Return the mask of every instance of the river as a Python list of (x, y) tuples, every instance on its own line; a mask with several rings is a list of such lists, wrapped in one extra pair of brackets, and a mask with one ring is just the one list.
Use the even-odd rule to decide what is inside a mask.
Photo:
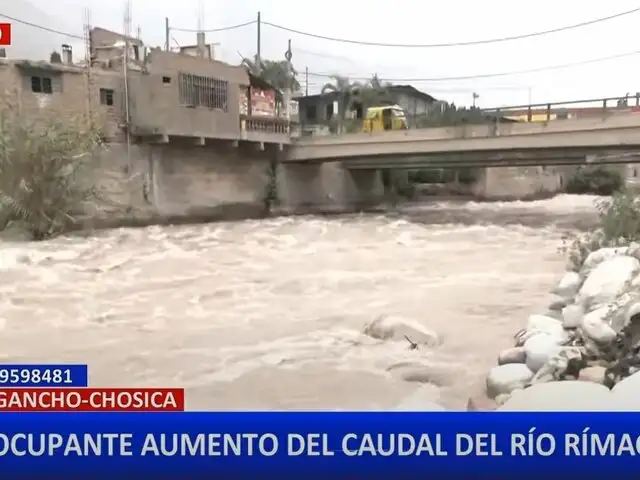
[[(88, 362), (92, 386), (186, 387), (188, 409), (382, 409), (391, 407), (421, 385), (399, 379), (391, 366), (419, 360), (436, 371), (439, 401), (449, 408), (463, 408), (469, 395), (494, 363), (497, 352), (508, 345), (530, 313), (543, 313), (550, 298), (548, 292), (564, 270), (565, 260), (558, 250), (564, 234), (595, 223), (594, 197), (563, 195), (545, 201), (500, 203), (446, 202), (406, 207), (385, 215), (356, 215), (329, 217), (294, 217), (187, 226), (122, 229), (62, 237), (39, 243), (0, 243), (0, 362)], [(379, 342), (361, 335), (363, 325), (381, 314), (415, 318), (442, 337), (440, 346), (410, 351), (407, 343)]]

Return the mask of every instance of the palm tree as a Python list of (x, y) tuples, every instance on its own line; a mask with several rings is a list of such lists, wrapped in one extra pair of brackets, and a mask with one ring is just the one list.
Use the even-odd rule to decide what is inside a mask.
[(366, 86), (359, 82), (352, 82), (349, 78), (338, 75), (334, 75), (330, 77), (334, 80), (327, 83), (322, 87), (321, 94), (324, 95), (330, 92), (337, 92), (338, 102), (338, 134), (342, 131), (347, 112), (351, 111), (356, 103), (360, 104), (359, 100), (362, 93)]
[(297, 73), (291, 64), (285, 60), (278, 61), (264, 60), (260, 60), (260, 69), (258, 66), (257, 56), (252, 60), (248, 58), (243, 58), (241, 65), (245, 66), (252, 74), (269, 83), (279, 90), (284, 90), (289, 87), (294, 91), (299, 91), (300, 85), (296, 77)]

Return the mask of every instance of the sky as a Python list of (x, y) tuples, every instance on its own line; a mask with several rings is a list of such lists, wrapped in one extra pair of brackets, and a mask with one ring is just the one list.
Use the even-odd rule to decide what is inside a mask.
[[(477, 105), (491, 107), (621, 96), (640, 91), (640, 46), (635, 33), (640, 17), (638, 12), (593, 25), (538, 37), (492, 44), (445, 48), (395, 48), (349, 44), (317, 39), (283, 31), (267, 25), (262, 26), (262, 57), (277, 60), (284, 58), (288, 40), (292, 42), (293, 64), (300, 73), (298, 80), (305, 87), (305, 69), (309, 70), (309, 93), (317, 93), (329, 79), (316, 74), (338, 74), (353, 78), (367, 78), (376, 73), (383, 79), (394, 79), (393, 83), (409, 84), (438, 98), (462, 105), (471, 105), (473, 91), (478, 94)], [(201, 0), (201, 10), (198, 0), (131, 0), (133, 33), (140, 27), (141, 37), (148, 46), (164, 45), (165, 17), (169, 18), (173, 45), (195, 44), (195, 34), (178, 29), (197, 29), (199, 14), (204, 29), (216, 29), (255, 20), (260, 10), (262, 21), (324, 36), (383, 43), (420, 44), (472, 41), (518, 35), (556, 28), (596, 19), (640, 7), (640, 0), (617, 0), (613, 2), (579, 2), (575, 0), (538, 0), (534, 2), (498, 0), (449, 0), (445, 2), (410, 0), (328, 0), (309, 3), (290, 0)], [(123, 32), (126, 3), (99, 0), (0, 0), (0, 13), (80, 36), (83, 31), (83, 9), (89, 8), (92, 25)], [(10, 55), (47, 58), (52, 49), (63, 43), (72, 43), (76, 54), (82, 54), (83, 40), (64, 37), (24, 25), (15, 25)], [(257, 42), (256, 24), (244, 28), (207, 34), (207, 42), (218, 42), (216, 58), (237, 65), (243, 56), (255, 55)], [(438, 78), (482, 75), (536, 69), (629, 53), (637, 50), (637, 54), (601, 62), (534, 73), (459, 80), (433, 81)]]

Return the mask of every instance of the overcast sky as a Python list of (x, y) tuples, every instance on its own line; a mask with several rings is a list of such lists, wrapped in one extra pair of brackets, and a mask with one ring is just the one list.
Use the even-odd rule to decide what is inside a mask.
[[(406, 80), (393, 83), (409, 83), (437, 97), (461, 104), (470, 104), (474, 90), (480, 95), (478, 103), (485, 107), (542, 102), (624, 95), (640, 91), (640, 54), (577, 67), (534, 73), (480, 79), (439, 81), (408, 81), (414, 79), (467, 76), (524, 70), (584, 61), (640, 50), (636, 34), (640, 13), (581, 28), (534, 38), (487, 45), (447, 48), (389, 48), (344, 44), (292, 34), (264, 25), (262, 29), (263, 58), (282, 59), (289, 39), (293, 40), (293, 64), (302, 74), (307, 66), (311, 73), (337, 73), (352, 77), (368, 77), (375, 72), (383, 78)], [(308, 3), (297, 0), (204, 0), (204, 28), (213, 29), (250, 21), (261, 11), (263, 20), (300, 30), (327, 36), (377, 42), (420, 44), (468, 41), (522, 34), (564, 26), (614, 14), (640, 6), (639, 0), (618, 0), (614, 2), (543, 0), (532, 2), (509, 0), (451, 0), (444, 2), (409, 0), (332, 0)], [(125, 3), (91, 0), (0, 0), (0, 12), (82, 36), (83, 7), (89, 7), (93, 25), (123, 31)], [(132, 0), (132, 22), (134, 33), (139, 25), (145, 43), (156, 46), (164, 44), (164, 17), (168, 16), (172, 27), (196, 29), (198, 25), (198, 0)], [(240, 55), (252, 56), (256, 49), (256, 26), (252, 25), (241, 29), (208, 34), (208, 42), (219, 42), (218, 55), (222, 60), (238, 64)], [(52, 50), (45, 43), (55, 46), (65, 42), (64, 38), (23, 26), (14, 30), (12, 55), (37, 55)], [(171, 40), (183, 45), (195, 42), (195, 34), (173, 30)], [(310, 92), (316, 92), (327, 79), (310, 75)], [(65, 39), (81, 50), (81, 40)], [(29, 46), (28, 53), (17, 52), (20, 44)], [(299, 80), (304, 84), (304, 73)]]

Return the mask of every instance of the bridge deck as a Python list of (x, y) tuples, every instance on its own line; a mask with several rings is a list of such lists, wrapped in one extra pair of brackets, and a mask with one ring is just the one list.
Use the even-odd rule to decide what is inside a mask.
[[(640, 149), (640, 114), (621, 114), (600, 118), (588, 118), (552, 121), (548, 123), (522, 123), (433, 128), (366, 134), (350, 134), (338, 136), (309, 137), (297, 139), (291, 146), (284, 161), (294, 162), (333, 161), (339, 160), (356, 164), (368, 158), (368, 168), (372, 168), (370, 161), (392, 164), (394, 157), (405, 157), (410, 156), (452, 158), (450, 154), (472, 153), (476, 160), (466, 157), (465, 162), (480, 165), (483, 155), (502, 153), (502, 161), (523, 156), (523, 152), (535, 153), (537, 165), (558, 163), (563, 150), (579, 149), (582, 155), (580, 163), (584, 163), (584, 154), (615, 150), (635, 151)], [(545, 160), (545, 152), (555, 152)]]

